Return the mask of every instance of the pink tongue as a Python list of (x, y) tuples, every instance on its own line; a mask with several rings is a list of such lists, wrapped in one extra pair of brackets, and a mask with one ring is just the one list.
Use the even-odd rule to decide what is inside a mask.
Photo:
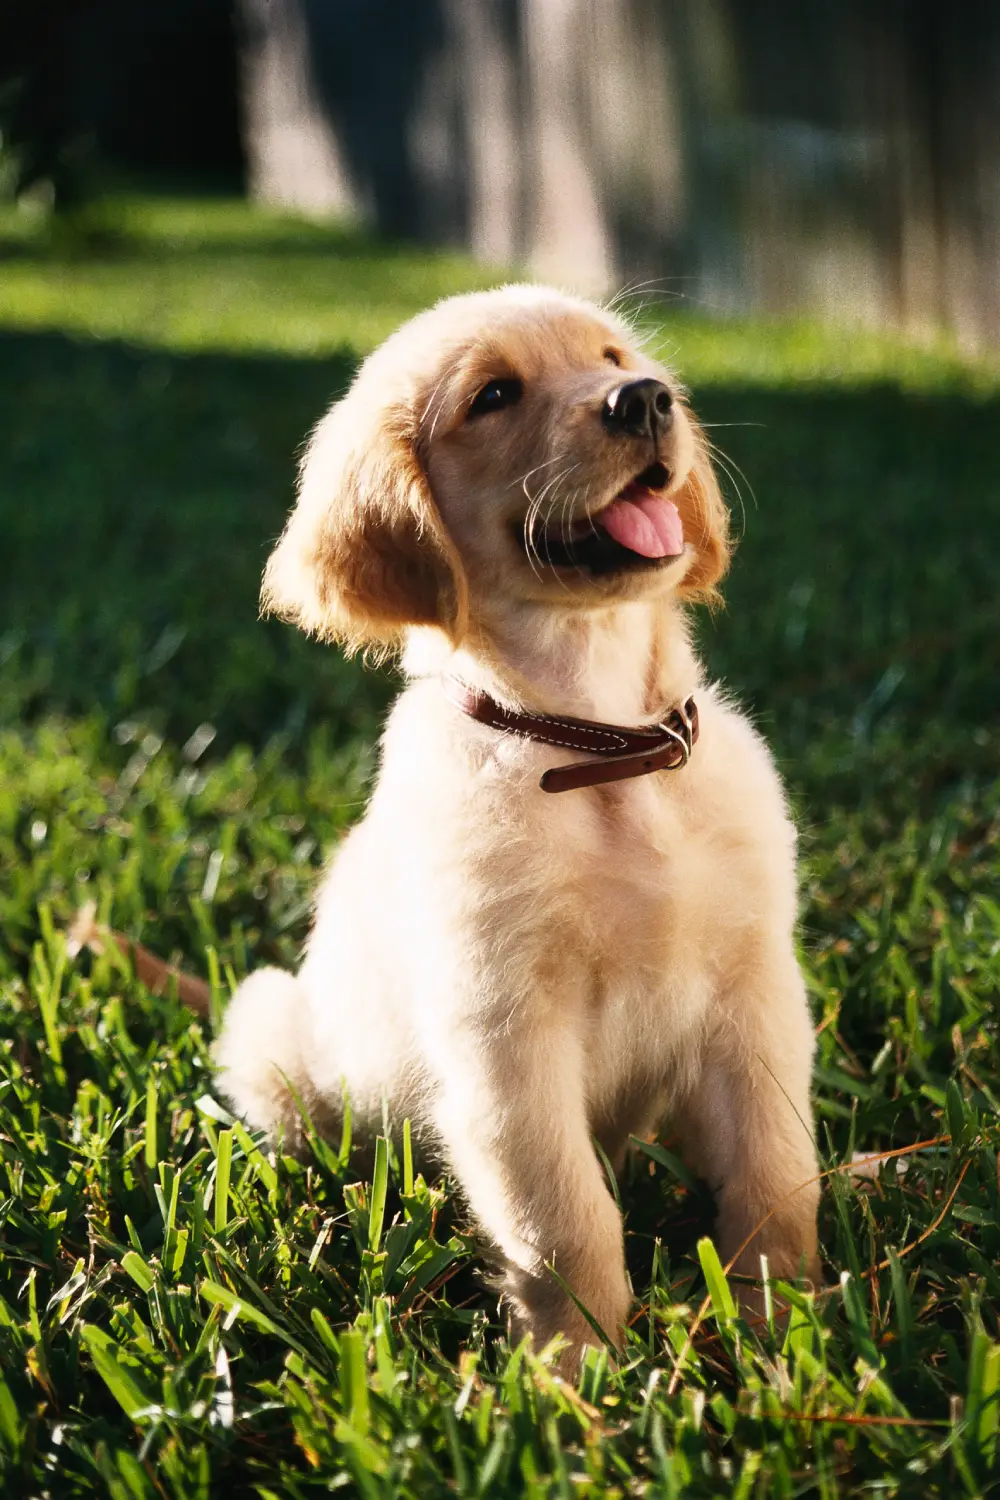
[(631, 499), (619, 498), (599, 514), (599, 523), (619, 544), (640, 555), (655, 558), (680, 555), (684, 547), (683, 525), (678, 510), (673, 503), (648, 490)]

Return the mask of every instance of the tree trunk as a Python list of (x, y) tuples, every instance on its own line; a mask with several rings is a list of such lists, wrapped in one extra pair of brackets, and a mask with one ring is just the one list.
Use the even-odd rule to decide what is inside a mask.
[(257, 200), (312, 215), (357, 216), (361, 208), (344, 163), (334, 126), (314, 84), (308, 33), (300, 0), (240, 0), (242, 115), (249, 191)]

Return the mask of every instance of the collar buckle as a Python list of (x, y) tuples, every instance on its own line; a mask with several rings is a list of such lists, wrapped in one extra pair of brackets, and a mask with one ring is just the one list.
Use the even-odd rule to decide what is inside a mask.
[[(696, 734), (696, 708), (693, 698), (684, 703), (677, 705), (666, 719), (660, 721), (657, 727), (672, 738), (681, 748), (681, 758), (666, 768), (676, 770), (685, 766), (690, 759)], [(671, 721), (679, 721), (679, 728)]]

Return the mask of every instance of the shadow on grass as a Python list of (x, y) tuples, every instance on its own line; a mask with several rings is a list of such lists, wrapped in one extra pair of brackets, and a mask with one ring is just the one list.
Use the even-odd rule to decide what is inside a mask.
[[(226, 740), (261, 742), (280, 730), (303, 731), (323, 720), (339, 734), (371, 733), (390, 689), (387, 680), (256, 616), (261, 567), (292, 497), (296, 453), (307, 430), (349, 379), (355, 358), (349, 350), (329, 359), (170, 354), (112, 342), (76, 342), (61, 335), (0, 336), (0, 420), (5, 458), (0, 499), (6, 563), (0, 610), (0, 655), (6, 719), (55, 709), (139, 716), (180, 737), (208, 718)], [(766, 731), (788, 757), (829, 729), (861, 743), (888, 720), (906, 743), (936, 721), (955, 739), (957, 775), (975, 738), (997, 722), (1000, 622), (994, 558), (1000, 537), (1000, 481), (995, 460), (1000, 403), (951, 394), (909, 394), (887, 386), (788, 390), (716, 385), (700, 401), (702, 413), (755, 488), (735, 526), (743, 536), (727, 591), (728, 608), (699, 627), (710, 666), (753, 706)]]
[(292, 500), (296, 454), (308, 430), (349, 380), (355, 361), (348, 351), (326, 360), (176, 356), (115, 343), (76, 342), (60, 335), (0, 337), (0, 406), (5, 454), (0, 506), (7, 556), (0, 620), (5, 717), (99, 709), (114, 716), (142, 716), (162, 731), (183, 737), (204, 719), (216, 723), (224, 740), (248, 739), (255, 742), (323, 720), (342, 736), (371, 731), (388, 694), (387, 681), (271, 622), (259, 622), (257, 600), (262, 565)]

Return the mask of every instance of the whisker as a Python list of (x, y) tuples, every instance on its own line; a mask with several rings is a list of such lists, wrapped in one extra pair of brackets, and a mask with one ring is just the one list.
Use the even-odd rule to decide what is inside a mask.
[(657, 359), (666, 364), (671, 363), (674, 357), (680, 352), (681, 346), (679, 342), (673, 341), (670, 345), (669, 349), (665, 350), (668, 340), (668, 335), (662, 327), (650, 326), (647, 332), (641, 341), (642, 347), (652, 345)]
[(734, 461), (706, 436), (704, 440), (706, 448), (712, 455), (716, 463), (729, 480), (740, 508), (741, 526), (739, 540), (745, 536), (747, 524), (746, 507), (738, 475), (746, 485), (755, 509), (758, 509), (756, 496), (748, 478)]
[(550, 477), (537, 494), (526, 519), (527, 537), (530, 551), (533, 551), (540, 564), (547, 563), (551, 566), (550, 558), (542, 559), (538, 546), (534, 539), (536, 532), (536, 524), (539, 520), (547, 498), (551, 495), (541, 531), (546, 531), (555, 507), (558, 503), (558, 496), (553, 494), (559, 484), (579, 466), (574, 463), (567, 466), (554, 476)]
[(431, 392), (428, 398), (420, 417), (421, 424), (425, 421), (436, 397), (447, 375), (447, 372), (441, 376)]
[[(421, 414), (420, 421), (422, 427), (426, 422), (441, 388), (447, 378), (448, 372), (445, 372), (440, 378), (431, 392)], [(444, 406), (445, 398), (443, 394), (435, 412), (428, 436), (428, 442), (433, 436)]]
[(549, 460), (544, 461), (528, 470), (521, 479), (512, 481), (508, 488), (512, 488), (519, 485), (525, 494), (526, 498), (531, 499), (527, 489), (527, 482), (533, 474), (550, 465), (558, 462), (565, 456), (561, 454)]
[(570, 509), (579, 491), (566, 491), (560, 510), (560, 539), (568, 549), (571, 544)]
[(428, 435), (428, 442), (432, 439), (445, 406), (446, 396), (445, 392), (439, 402)]
[[(588, 505), (586, 511), (587, 520), (591, 531), (594, 535), (598, 535), (592, 516)], [(585, 574), (583, 569), (578, 562), (574, 564), (574, 570), (579, 577), (585, 578)], [(579, 490), (575, 494), (574, 499), (578, 496), (583, 494), (583, 491)]]
[(427, 414), (433, 406), (433, 400), (444, 385), (447, 374), (441, 376), (441, 379), (427, 398), (426, 404), (424, 404), (424, 409), (420, 414), (420, 418), (421, 422), (426, 422), (427, 418)]
[(753, 487), (746, 474), (734, 459), (706, 437), (706, 445), (716, 459), (729, 475), (734, 484), (738, 487), (735, 475), (738, 475), (746, 486), (755, 509), (758, 509), (757, 500)]
[[(543, 532), (549, 532), (551, 521), (557, 506), (562, 510), (565, 503), (565, 496), (561, 501), (559, 495), (553, 495), (548, 505)], [(545, 488), (551, 490), (579, 465), (575, 464), (558, 475), (556, 479)], [(556, 577), (564, 591), (569, 592), (569, 587), (557, 572)], [(565, 546), (565, 536), (561, 528), (560, 537)]]
[[(564, 498), (560, 513), (560, 539), (572, 557), (572, 539), (570, 521), (570, 513), (580, 493), (579, 489), (571, 491), (567, 491)], [(574, 562), (574, 571), (581, 573), (579, 564)], [(564, 585), (567, 589), (569, 585)]]
[[(524, 526), (525, 551), (533, 571), (538, 580), (543, 582), (543, 576), (539, 569), (545, 565), (534, 538), (536, 527), (546, 495), (564, 477), (576, 467), (575, 463), (546, 481), (538, 493), (532, 498), (527, 488), (527, 475), (522, 486), (526, 495), (529, 499), (529, 509), (525, 517)], [(546, 467), (540, 464), (537, 468)], [(534, 565), (537, 558), (538, 566)]]
[(651, 277), (643, 279), (637, 279), (627, 283), (616, 292), (605, 302), (601, 304), (607, 311), (615, 311), (621, 303), (629, 299), (652, 298), (657, 296), (679, 298), (685, 298), (685, 293), (668, 290), (666, 283), (694, 279), (693, 277)]
[(532, 497), (523, 524), (523, 531), (526, 556), (532, 569), (533, 574), (542, 582), (541, 563), (534, 540), (535, 501)]

